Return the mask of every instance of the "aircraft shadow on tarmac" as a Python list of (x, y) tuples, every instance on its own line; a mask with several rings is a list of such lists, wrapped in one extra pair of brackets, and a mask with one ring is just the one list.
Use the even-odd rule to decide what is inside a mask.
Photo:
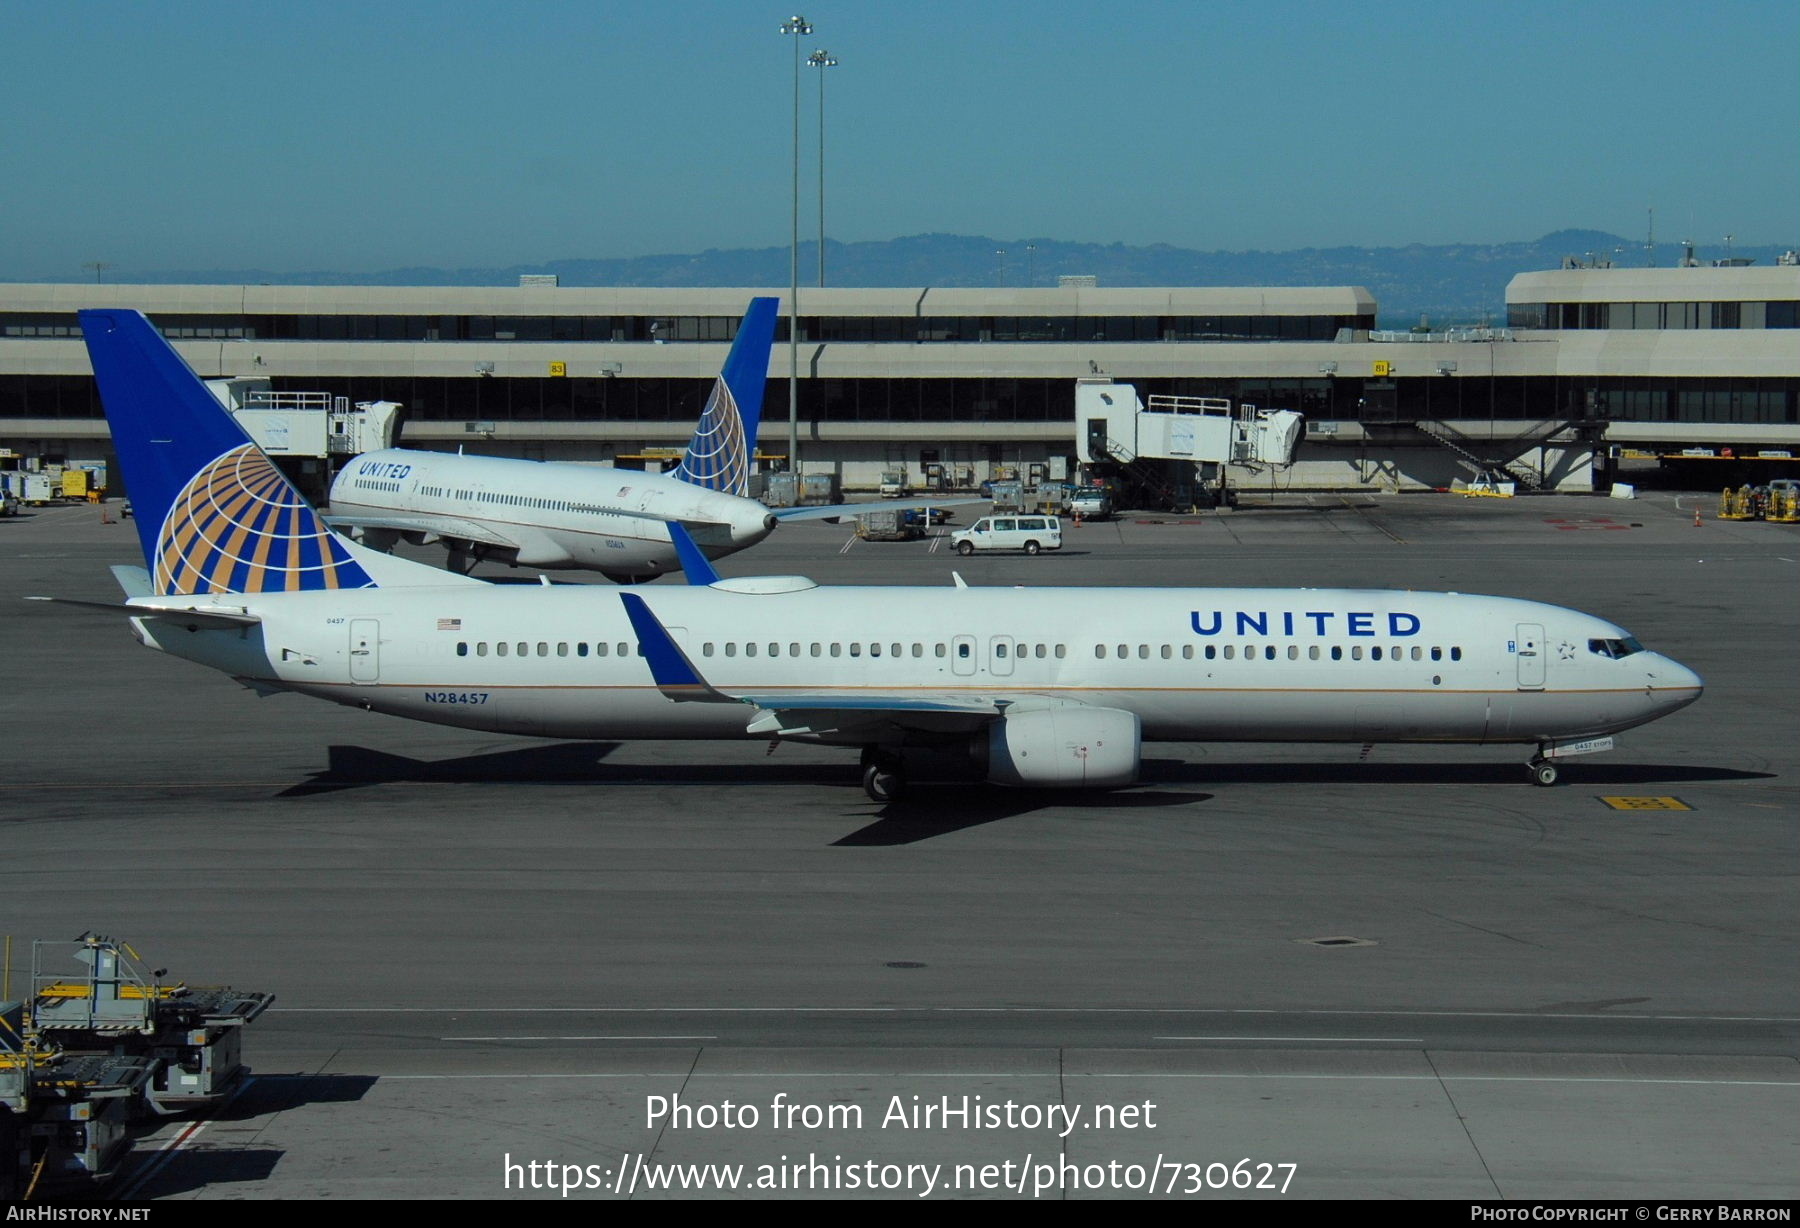
[[(1388, 785), (1512, 785), (1535, 789), (1518, 765), (1487, 763), (1332, 763), (1224, 764), (1148, 758), (1142, 764), (1138, 789), (1117, 791), (1021, 790), (987, 787), (974, 780), (942, 786), (917, 784), (907, 796), (882, 808), (876, 821), (832, 843), (836, 846), (888, 846), (909, 844), (1054, 807), (1064, 811), (1089, 809), (1115, 817), (1120, 811), (1184, 807), (1211, 801), (1213, 793), (1146, 790), (1141, 786), (1347, 784)], [(1760, 780), (1775, 774), (1703, 767), (1616, 763), (1581, 765), (1579, 776), (1572, 769), (1564, 781), (1585, 788)]]
[(918, 785), (905, 797), (882, 807), (875, 822), (833, 842), (834, 846), (889, 846), (910, 844), (1053, 807), (1065, 811), (1095, 810), (1114, 817), (1121, 811), (1189, 806), (1211, 800), (1212, 794), (1164, 792), (1087, 792), (1064, 790), (1009, 789), (975, 783), (946, 786)]
[[(1145, 760), (1140, 776), (1141, 784), (1244, 784), (1497, 785), (1535, 788), (1521, 763), (1487, 762), (1390, 763), (1374, 762), (1225, 764), (1205, 761)], [(1560, 790), (1617, 786), (1672, 785), (1773, 779), (1774, 773), (1690, 765), (1664, 765), (1618, 762), (1565, 762)]]
[(602, 762), (621, 745), (615, 742), (568, 742), (530, 746), (439, 760), (423, 760), (357, 746), (329, 746), (328, 766), (307, 780), (284, 789), (276, 796), (294, 798), (390, 783), (499, 783), (521, 785), (702, 785), (853, 784), (858, 779), (854, 760), (846, 758), (842, 765), (759, 762), (751, 764), (611, 765)]
[[(276, 795), (296, 798), (391, 783), (501, 783), (519, 785), (854, 785), (854, 765), (761, 761), (749, 764), (611, 765), (604, 762), (621, 744), (614, 742), (560, 742), (427, 761), (358, 746), (332, 745), (327, 767)], [(1209, 800), (1210, 794), (1136, 791), (1017, 790), (986, 786), (953, 756), (925, 756), (914, 796), (888, 805), (877, 823), (837, 842), (841, 844), (906, 843), (1054, 806), (1118, 808), (1183, 806)], [(1528, 786), (1524, 765), (1504, 762), (1341, 762), (1221, 763), (1212, 760), (1144, 759), (1139, 785), (1180, 786), (1334, 784)], [(1593, 761), (1569, 764), (1561, 788), (1593, 788), (1710, 783), (1772, 779), (1773, 773), (1702, 766)]]
[(333, 745), (328, 748), (328, 766), (307, 780), (282, 791), (279, 797), (300, 797), (389, 783), (495, 783), (513, 781), (528, 783), (590, 783), (605, 779), (597, 771), (601, 760), (618, 748), (618, 742), (569, 742), (530, 746), (440, 760), (422, 760), (358, 746)]

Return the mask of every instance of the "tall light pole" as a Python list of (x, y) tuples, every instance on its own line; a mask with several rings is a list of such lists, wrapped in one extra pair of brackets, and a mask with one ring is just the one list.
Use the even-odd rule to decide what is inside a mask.
[(817, 49), (806, 59), (809, 65), (819, 69), (819, 117), (818, 202), (819, 243), (818, 248), (818, 283), (821, 288), (825, 285), (825, 74), (823, 70), (837, 65), (838, 61), (823, 49)]
[(798, 224), (800, 113), (800, 38), (812, 35), (813, 27), (803, 16), (795, 15), (781, 25), (780, 33), (794, 38), (793, 105), (792, 225), (790, 257), (789, 342), (790, 359), (789, 398), (789, 471), (798, 473), (798, 417), (797, 413), (798, 357)]

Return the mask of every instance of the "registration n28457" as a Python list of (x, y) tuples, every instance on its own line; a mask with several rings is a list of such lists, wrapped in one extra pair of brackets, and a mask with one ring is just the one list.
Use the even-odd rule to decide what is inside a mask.
[(455, 704), (478, 705), (488, 702), (490, 692), (424, 691), (424, 702), (438, 704)]

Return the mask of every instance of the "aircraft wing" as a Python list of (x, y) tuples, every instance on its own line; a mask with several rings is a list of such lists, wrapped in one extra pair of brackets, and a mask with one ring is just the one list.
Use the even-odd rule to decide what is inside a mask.
[(619, 595), (641, 644), (659, 691), (677, 702), (741, 703), (756, 709), (746, 728), (753, 734), (790, 735), (798, 734), (856, 736), (894, 729), (939, 733), (972, 731), (1002, 716), (1011, 698), (922, 693), (911, 689), (890, 694), (721, 690), (706, 680), (649, 609), (643, 598), (629, 592)]
[(886, 499), (861, 503), (783, 508), (772, 508), (769, 512), (781, 522), (822, 519), (827, 520), (840, 520), (873, 511), (896, 509), (900, 510), (950, 507), (990, 502), (979, 495), (957, 498), (901, 499)]
[(441, 537), (458, 538), (500, 548), (517, 549), (520, 543), (479, 522), (443, 515), (416, 516), (351, 513), (323, 515), (326, 524), (335, 530), (357, 528), (422, 534), (425, 541)]
[(812, 735), (819, 736), (839, 735), (862, 740), (880, 730), (902, 730), (933, 733), (961, 733), (975, 730), (1002, 716), (1008, 701), (983, 697), (923, 696), (913, 693), (843, 695), (774, 692), (744, 694), (733, 697), (757, 710), (747, 726), (747, 733), (776, 736)]

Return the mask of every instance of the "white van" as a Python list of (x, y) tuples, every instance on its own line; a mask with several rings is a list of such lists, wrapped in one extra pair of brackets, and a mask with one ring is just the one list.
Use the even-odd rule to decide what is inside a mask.
[(956, 550), (965, 557), (978, 549), (1000, 549), (1021, 550), (1033, 556), (1043, 550), (1058, 550), (1062, 543), (1060, 520), (1055, 516), (1032, 515), (986, 516), (969, 528), (952, 534)]

